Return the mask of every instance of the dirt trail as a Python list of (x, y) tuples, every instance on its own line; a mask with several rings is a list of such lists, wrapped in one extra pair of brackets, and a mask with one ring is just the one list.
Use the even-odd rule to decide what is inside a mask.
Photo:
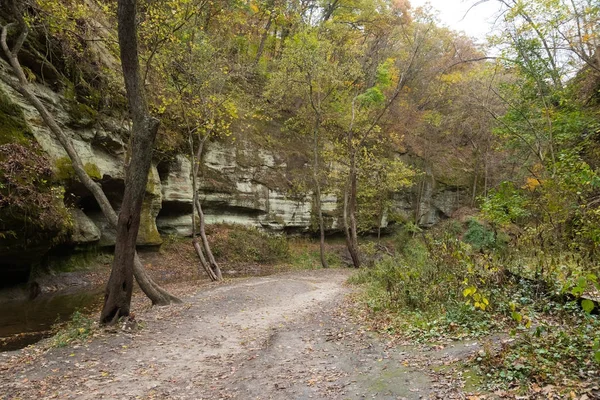
[[(466, 356), (477, 350), (478, 345), (459, 345), (451, 351), (427, 352), (387, 345), (380, 337), (364, 331), (348, 318), (344, 297), (350, 290), (344, 283), (350, 274), (349, 270), (317, 270), (240, 280), (211, 288), (186, 299), (186, 304), (167, 308), (154, 308), (137, 316), (145, 324), (142, 330), (104, 334), (84, 345), (53, 349), (30, 361), (19, 352), (0, 354), (0, 399), (41, 399), (45, 398), (76, 399), (309, 399), (376, 399), (463, 398), (461, 381), (435, 372), (454, 358)], [(24, 362), (14, 365), (19, 356)]]

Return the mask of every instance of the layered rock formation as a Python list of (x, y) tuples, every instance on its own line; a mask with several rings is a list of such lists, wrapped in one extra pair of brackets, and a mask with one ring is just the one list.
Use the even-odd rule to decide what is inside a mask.
[[(231, 223), (255, 226), (275, 231), (290, 232), (312, 232), (315, 228), (311, 192), (295, 193), (290, 189), (294, 174), (308, 174), (304, 160), (262, 149), (243, 135), (238, 135), (236, 142), (214, 142), (207, 144), (198, 186), (208, 223)], [(112, 204), (118, 210), (122, 199), (126, 145), (128, 134), (128, 121), (93, 112), (66, 99), (46, 86), (38, 84), (35, 88), (37, 94), (73, 141), (91, 175), (101, 184)], [(162, 243), (161, 234), (187, 236), (191, 234), (192, 212), (192, 197), (191, 164), (186, 155), (179, 154), (153, 165), (147, 189), (138, 241), (139, 245), (158, 245)], [(54, 165), (58, 176), (66, 190), (65, 199), (70, 209), (73, 225), (70, 244), (112, 246), (115, 241), (115, 233), (102, 215), (95, 201), (69, 172), (69, 165), (65, 152), (42, 122), (37, 112), (19, 93), (0, 81), (0, 89), (14, 104), (23, 109), (25, 120), (36, 141)], [(417, 212), (419, 225), (430, 226), (451, 215), (465, 197), (461, 188), (442, 184), (430, 173), (413, 189), (397, 195), (394, 210), (404, 220), (414, 220)], [(323, 208), (328, 231), (339, 229), (339, 204), (334, 194), (323, 197)], [(7, 65), (1, 61), (2, 74), (8, 74)], [(13, 260), (5, 260), (0, 263), (10, 264)]]

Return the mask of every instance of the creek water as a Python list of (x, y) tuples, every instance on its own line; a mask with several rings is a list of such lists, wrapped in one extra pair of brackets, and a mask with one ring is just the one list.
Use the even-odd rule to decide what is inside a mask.
[(91, 288), (87, 287), (74, 290), (68, 292), (43, 294), (31, 300), (26, 297), (17, 299), (0, 300), (0, 352), (17, 350), (51, 335), (53, 325), (70, 319), (75, 311), (88, 312), (100, 307), (103, 297), (103, 287)]

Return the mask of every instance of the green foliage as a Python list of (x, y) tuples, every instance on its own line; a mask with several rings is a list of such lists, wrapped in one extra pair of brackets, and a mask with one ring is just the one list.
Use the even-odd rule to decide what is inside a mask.
[(393, 198), (394, 194), (413, 185), (414, 179), (418, 172), (399, 159), (389, 158), (385, 154), (372, 147), (369, 151), (365, 151), (359, 160), (360, 164), (358, 195), (358, 203), (359, 207), (358, 218), (359, 229), (365, 231), (382, 225), (384, 216), (388, 216), (388, 221), (394, 221), (390, 213), (394, 205)]
[(398, 78), (397, 73), (398, 73), (397, 69), (395, 65), (395, 60), (389, 57), (385, 62), (378, 65), (376, 75), (376, 82), (378, 87), (385, 89), (389, 89), (396, 82)]
[(253, 227), (246, 227), (239, 225), (231, 225), (227, 226), (211, 227), (207, 230), (213, 254), (218, 258), (232, 264), (257, 263), (271, 264), (288, 260), (289, 256), (289, 246), (286, 238), (281, 235), (271, 234)]
[[(316, 241), (303, 238), (299, 239), (289, 239), (289, 264), (294, 269), (317, 269), (321, 268), (319, 243)], [(338, 253), (332, 249), (328, 249), (326, 252), (326, 259), (329, 267), (333, 268), (342, 266), (342, 260)]]
[(367, 106), (382, 104), (386, 98), (379, 87), (375, 86), (375, 87), (370, 88), (361, 95), (357, 96), (356, 100), (358, 104), (362, 107), (369, 107)]
[(72, 316), (71, 320), (63, 326), (60, 326), (57, 333), (52, 337), (52, 347), (64, 347), (74, 342), (81, 341), (90, 338), (98, 328), (98, 323), (94, 320), (78, 311), (76, 311)]
[(72, 228), (72, 222), (69, 214), (63, 203), (64, 188), (53, 186), (53, 172), (47, 159), (36, 147), (26, 147), (16, 144), (0, 145), (0, 239), (9, 239), (3, 236), (9, 231), (12, 238), (14, 249), (21, 249), (25, 251), (30, 247), (34, 248), (37, 246), (48, 247), (59, 242), (69, 235)]
[(498, 188), (492, 191), (484, 200), (481, 208), (486, 219), (501, 226), (517, 222), (528, 216), (530, 213), (527, 201), (523, 194), (511, 182), (503, 182)]
[[(600, 288), (596, 274), (573, 275), (562, 288), (562, 292), (577, 297), (575, 301), (564, 301), (564, 297), (557, 296), (561, 289), (560, 284), (522, 278), (498, 267), (503, 264), (512, 268), (521, 249), (510, 248), (500, 254), (486, 227), (474, 218), (467, 223), (467, 231), (463, 235), (459, 224), (446, 224), (444, 228), (408, 241), (395, 256), (385, 256), (372, 268), (363, 270), (354, 275), (350, 281), (366, 286), (361, 301), (369, 311), (376, 329), (410, 338), (415, 341), (424, 342), (482, 336), (500, 329), (512, 328), (516, 339), (511, 345), (503, 346), (500, 352), (488, 351), (475, 359), (482, 373), (492, 388), (518, 385), (525, 388), (534, 383), (540, 386), (560, 382), (568, 386), (574, 383), (580, 371), (588, 371), (583, 378), (597, 376), (600, 370), (600, 363), (596, 361), (600, 356), (600, 322), (594, 313), (595, 303), (581, 295)], [(483, 255), (476, 247), (461, 241), (460, 237), (476, 244), (487, 243), (488, 251)], [(565, 262), (568, 258), (555, 263)]]
[(590, 377), (600, 375), (600, 364), (597, 360), (596, 345), (600, 339), (600, 321), (594, 317), (581, 317), (575, 318), (571, 317), (570, 323), (558, 326), (543, 324), (537, 326), (533, 332), (523, 331), (515, 344), (504, 348), (497, 354), (486, 357), (480, 360), (480, 365), (482, 372), (492, 378), (494, 382), (503, 385), (528, 385), (532, 383), (542, 386), (559, 382), (563, 384), (573, 384), (577, 376), (583, 371)]
[[(475, 300), (473, 304), (477, 303), (477, 308), (486, 309), (490, 303), (486, 295), (475, 286), (489, 281), (496, 273), (496, 269), (490, 266), (488, 258), (472, 253), (472, 247), (456, 238), (443, 233), (439, 236), (427, 235), (423, 238), (414, 238), (402, 247), (402, 251), (394, 256), (385, 256), (371, 268), (360, 272), (354, 280), (359, 283), (366, 283), (373, 298), (369, 303), (376, 309), (384, 309), (399, 310), (404, 309), (426, 311), (464, 303), (467, 300)], [(465, 291), (470, 292), (466, 296)]]
[(468, 243), (472, 246), (474, 250), (489, 250), (493, 248), (497, 244), (496, 237), (495, 233), (491, 230), (486, 227), (479, 221), (473, 218), (472, 218), (467, 221), (467, 229), (464, 235), (463, 240)]

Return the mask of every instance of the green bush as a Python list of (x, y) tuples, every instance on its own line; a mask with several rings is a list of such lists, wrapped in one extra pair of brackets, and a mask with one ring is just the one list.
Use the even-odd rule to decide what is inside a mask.
[(496, 238), (494, 232), (490, 230), (477, 220), (472, 218), (467, 221), (467, 229), (463, 237), (464, 241), (472, 245), (475, 250), (488, 250), (493, 248), (496, 244)]
[(460, 236), (448, 229), (442, 229), (436, 232), (417, 236), (403, 243), (403, 249), (392, 256), (387, 255), (375, 263), (374, 267), (361, 270), (351, 278), (351, 282), (364, 285), (363, 303), (374, 312), (386, 315), (390, 323), (385, 329), (400, 330), (409, 336), (419, 340), (435, 340), (441, 336), (448, 335), (455, 337), (479, 336), (485, 334), (498, 324), (491, 310), (497, 307), (494, 285), (501, 269), (493, 264), (491, 256), (474, 251), (473, 247), (459, 239)]
[[(432, 257), (427, 245), (422, 239), (410, 239), (403, 251), (393, 256), (387, 255), (375, 263), (374, 267), (363, 270), (353, 278), (353, 282), (367, 284), (369, 288), (369, 293), (382, 304), (370, 303), (378, 308), (384, 308), (399, 309), (403, 308), (416, 309), (424, 309), (434, 303), (443, 302), (456, 297), (461, 291), (461, 277), (464, 273), (460, 273), (455, 266), (450, 265), (443, 260)], [(433, 246), (440, 246), (440, 243), (435, 243), (432, 238), (427, 237)]]

